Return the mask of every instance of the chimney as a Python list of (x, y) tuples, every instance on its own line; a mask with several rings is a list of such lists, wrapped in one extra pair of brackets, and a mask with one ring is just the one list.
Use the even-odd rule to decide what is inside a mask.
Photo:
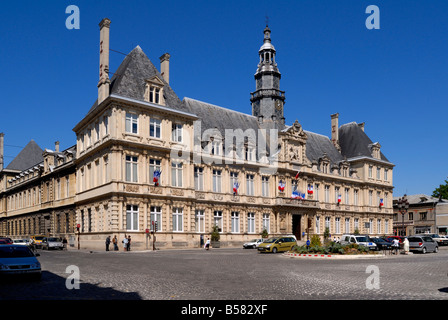
[(165, 81), (169, 84), (169, 63), (170, 55), (169, 53), (165, 53), (159, 58), (160, 60), (161, 65), (160, 70), (161, 74)]
[(100, 31), (100, 68), (99, 72), (98, 95), (98, 106), (102, 102), (109, 96), (110, 90), (109, 67), (109, 55), (110, 33), (110, 25), (111, 21), (107, 18), (105, 18), (99, 23)]
[(338, 120), (339, 116), (339, 113), (337, 113), (331, 115), (331, 138), (332, 142), (338, 151), (340, 151), (339, 140), (339, 124)]
[(4, 133), (0, 133), (0, 171), (3, 170), (4, 164)]
[(60, 143), (61, 142), (57, 141), (55, 143), (55, 151), (58, 152), (59, 152), (59, 147)]

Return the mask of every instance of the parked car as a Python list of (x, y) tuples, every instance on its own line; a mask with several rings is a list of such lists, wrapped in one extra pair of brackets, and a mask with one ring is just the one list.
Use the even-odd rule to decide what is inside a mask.
[(412, 251), (416, 251), (420, 252), (425, 253), (429, 251), (438, 253), (438, 245), (436, 241), (431, 237), (427, 235), (416, 235), (408, 237), (409, 245), (409, 250)]
[(425, 236), (429, 236), (435, 240), (439, 246), (446, 245), (448, 245), (448, 239), (444, 238), (437, 234), (422, 234)]
[(250, 241), (243, 244), (243, 248), (247, 249), (250, 248), (255, 249), (259, 244), (263, 242), (263, 239), (254, 239), (250, 240)]
[(369, 236), (363, 235), (354, 235), (346, 234), (341, 237), (340, 244), (344, 245), (351, 244), (356, 244), (361, 245), (366, 247), (370, 250), (377, 250), (377, 246), (372, 240)]
[(62, 241), (61, 238), (55, 237), (51, 237), (47, 238), (44, 238), (41, 243), (42, 247), (42, 250), (46, 250), (55, 249), (63, 250), (64, 246)]
[(378, 238), (371, 238), (372, 242), (373, 242), (376, 244), (377, 248), (377, 250), (390, 250), (392, 247), (392, 243), (385, 240), (386, 239)]
[(32, 235), (30, 241), (32, 246), (33, 244), (35, 248), (41, 248), (42, 246), (42, 240), (46, 237), (43, 235), (34, 235), (33, 237)]
[(275, 253), (279, 252), (288, 251), (292, 249), (297, 244), (296, 240), (292, 237), (290, 236), (286, 236), (288, 237), (276, 237), (270, 238), (259, 244), (258, 248), (258, 252), (262, 253), (263, 252), (270, 252)]
[(13, 242), (11, 238), (5, 237), (0, 237), (0, 245), (14, 244), (13, 243)]
[(20, 245), (28, 246), (29, 244), (29, 240), (25, 239), (14, 239), (13, 242), (13, 244)]
[(41, 265), (37, 259), (38, 253), (36, 256), (27, 246), (19, 245), (4, 245), (0, 247), (0, 277), (3, 278), (18, 275), (32, 276), (36, 280), (40, 280), (41, 276)]

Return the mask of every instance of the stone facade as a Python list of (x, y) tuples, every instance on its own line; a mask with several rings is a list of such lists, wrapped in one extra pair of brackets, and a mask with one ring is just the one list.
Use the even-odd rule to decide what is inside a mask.
[(40, 152), (43, 159), (32, 166), (15, 170), (5, 169), (0, 172), (0, 233), (18, 238), (38, 233), (66, 236), (74, 247), (102, 249), (107, 236), (117, 236), (120, 242), (126, 234), (132, 236), (132, 249), (152, 248), (153, 233), (150, 240), (146, 231), (152, 231), (157, 221), (156, 248), (199, 247), (216, 224), (220, 230), (221, 246), (239, 246), (249, 239), (258, 238), (264, 229), (272, 236), (290, 233), (303, 240), (314, 234), (323, 235), (327, 227), (332, 237), (355, 232), (377, 235), (392, 234), (392, 174), (394, 165), (381, 153), (379, 143), (373, 143), (364, 132), (364, 124), (350, 123), (339, 126), (337, 114), (331, 115), (332, 138), (304, 130), (298, 121), (288, 126), (283, 114), (286, 98), (280, 87), (280, 76), (268, 26), (264, 31), (264, 42), (259, 52), (260, 60), (255, 78), (256, 90), (252, 95), (253, 115), (245, 114), (189, 98), (180, 100), (169, 85), (169, 54), (161, 57), (163, 74), (158, 71), (138, 46), (128, 54), (111, 80), (107, 75), (110, 20), (103, 20), (100, 25), (101, 39), (99, 97), (87, 114), (75, 127), (76, 145), (62, 152), (47, 150)]

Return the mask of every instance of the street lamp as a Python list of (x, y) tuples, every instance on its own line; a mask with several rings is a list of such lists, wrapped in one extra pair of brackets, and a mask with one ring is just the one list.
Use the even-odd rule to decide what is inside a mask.
[(407, 212), (409, 207), (409, 203), (406, 197), (406, 193), (403, 197), (399, 198), (398, 203), (398, 209), (399, 211), (402, 215), (402, 235), (405, 236), (406, 236), (405, 230), (404, 227), (404, 216), (406, 212)]

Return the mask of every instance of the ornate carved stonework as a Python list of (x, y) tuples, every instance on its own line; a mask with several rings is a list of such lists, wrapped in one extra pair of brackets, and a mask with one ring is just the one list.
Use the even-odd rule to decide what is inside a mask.
[(129, 192), (131, 192), (138, 193), (140, 189), (138, 185), (124, 185), (124, 191)]
[(200, 192), (196, 192), (195, 194), (197, 199), (205, 199), (205, 193)]
[(177, 196), (182, 196), (184, 195), (184, 191), (183, 190), (175, 189), (171, 189), (171, 194)]
[(150, 186), (149, 192), (155, 194), (162, 194), (162, 189), (158, 187)]

